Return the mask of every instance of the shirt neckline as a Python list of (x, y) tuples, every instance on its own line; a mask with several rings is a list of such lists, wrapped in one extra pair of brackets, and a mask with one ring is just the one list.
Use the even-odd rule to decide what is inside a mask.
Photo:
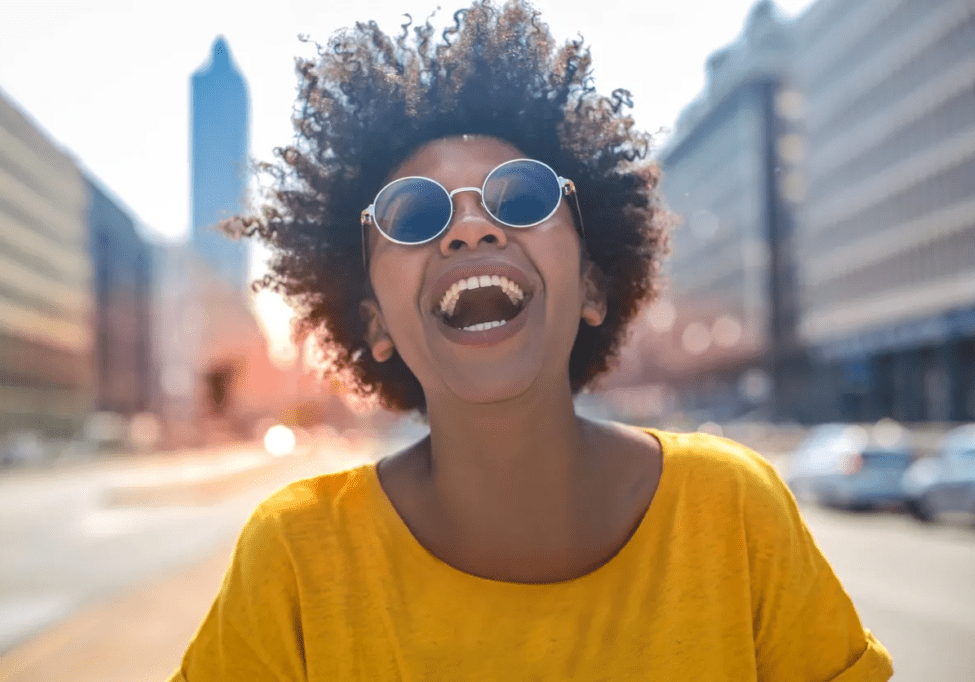
[(675, 478), (670, 472), (672, 455), (670, 442), (660, 430), (644, 427), (631, 427), (653, 436), (659, 442), (661, 449), (661, 475), (651, 502), (644, 511), (636, 528), (619, 550), (606, 561), (587, 573), (564, 581), (540, 583), (529, 583), (492, 579), (466, 572), (447, 563), (435, 555), (419, 542), (384, 491), (378, 477), (378, 461), (364, 466), (370, 495), (375, 499), (375, 505), (380, 508), (381, 520), (391, 540), (422, 565), (423, 570), (437, 573), (440, 578), (447, 580), (457, 580), (494, 589), (521, 590), (536, 592), (556, 590), (586, 586), (607, 576), (611, 576), (631, 561), (635, 552), (647, 542), (647, 538), (657, 532), (664, 514), (663, 507), (669, 506), (665, 500), (672, 498)]

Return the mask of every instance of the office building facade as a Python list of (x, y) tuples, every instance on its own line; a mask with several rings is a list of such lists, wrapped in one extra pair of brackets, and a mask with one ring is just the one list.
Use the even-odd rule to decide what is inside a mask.
[(0, 94), (0, 439), (27, 432), (42, 438), (74, 438), (82, 433), (86, 417), (94, 405), (92, 264), (89, 250), (86, 214), (88, 199), (84, 181), (74, 162), (8, 100)]
[(854, 3), (843, 0), (820, 0), (798, 20), (796, 74), (804, 96), (805, 197), (797, 216), (796, 251), (801, 307), (798, 332), (821, 368), (808, 391), (821, 419), (869, 420), (887, 416), (904, 421), (954, 421), (975, 419), (975, 4), (953, 0), (866, 0)]
[(152, 293), (154, 265), (150, 245), (142, 238), (131, 215), (96, 180), (85, 178), (89, 199), (88, 212), (91, 252), (94, 268), (95, 313), (94, 332), (96, 402), (95, 408), (99, 411), (127, 417), (150, 410), (157, 377), (153, 361), (152, 340)]
[(773, 3), (764, 1), (753, 6), (739, 40), (708, 58), (706, 90), (682, 112), (673, 136), (658, 157), (663, 170), (662, 190), (668, 206), (682, 218), (673, 235), (673, 252), (668, 264), (669, 289), (662, 300), (649, 310), (644, 323), (650, 341), (642, 344), (642, 355), (654, 365), (653, 375), (676, 390), (678, 409), (725, 419), (756, 411), (771, 417), (785, 411), (786, 395), (797, 390), (795, 334), (794, 267), (791, 257), (792, 204), (795, 180), (794, 95), (787, 81), (793, 40), (788, 26), (778, 18)]

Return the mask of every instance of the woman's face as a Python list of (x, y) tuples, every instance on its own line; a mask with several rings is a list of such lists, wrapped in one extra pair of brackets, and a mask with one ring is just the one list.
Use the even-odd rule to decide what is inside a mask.
[[(531, 228), (510, 228), (493, 221), (484, 209), (478, 192), (464, 191), (453, 196), (454, 213), (449, 227), (439, 238), (420, 245), (400, 245), (383, 238), (373, 226), (368, 229), (370, 277), (376, 300), (364, 303), (370, 319), (370, 345), (379, 360), (389, 357), (391, 343), (422, 384), (428, 405), (459, 400), (477, 403), (504, 401), (561, 381), (568, 385), (568, 360), (582, 316), (595, 325), (602, 321), (605, 305), (586, 268), (580, 268), (580, 244), (571, 211), (564, 198), (552, 218)], [(463, 187), (481, 187), (487, 174), (502, 162), (525, 157), (515, 146), (491, 137), (453, 137), (435, 140), (419, 148), (389, 177), (422, 176), (436, 180), (449, 191)], [(461, 328), (505, 320), (503, 325), (480, 331), (465, 331)], [(476, 276), (479, 287), (459, 291), (454, 285)]]

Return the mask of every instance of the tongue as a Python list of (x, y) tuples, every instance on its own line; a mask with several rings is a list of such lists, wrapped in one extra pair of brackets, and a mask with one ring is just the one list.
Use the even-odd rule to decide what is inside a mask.
[(505, 293), (499, 287), (491, 286), (461, 292), (454, 314), (448, 322), (452, 327), (461, 328), (485, 322), (510, 320), (518, 314), (520, 308), (513, 304)]

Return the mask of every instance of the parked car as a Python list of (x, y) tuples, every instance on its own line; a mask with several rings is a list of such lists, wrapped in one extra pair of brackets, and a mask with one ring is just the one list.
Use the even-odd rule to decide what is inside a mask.
[(948, 513), (968, 516), (970, 521), (975, 522), (975, 424), (954, 428), (946, 434), (936, 455), (919, 460), (906, 471), (902, 478), (902, 485), (909, 509), (916, 517), (928, 522)]
[(837, 423), (821, 425), (812, 429), (807, 437), (793, 453), (789, 464), (786, 481), (798, 499), (812, 501), (828, 506), (850, 509), (868, 509), (883, 505), (902, 505), (906, 502), (901, 484), (902, 476), (912, 464), (914, 457), (907, 431), (895, 423), (886, 419), (870, 429), (857, 425)]

